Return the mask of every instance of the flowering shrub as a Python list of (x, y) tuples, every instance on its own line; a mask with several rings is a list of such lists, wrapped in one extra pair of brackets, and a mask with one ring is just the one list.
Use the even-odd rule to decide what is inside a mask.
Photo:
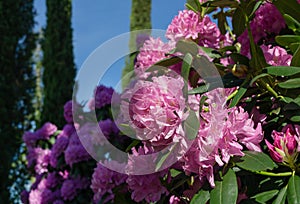
[[(64, 114), (67, 124), (59, 132), (54, 124), (47, 123), (35, 132), (26, 132), (23, 137), (27, 147), (28, 168), (35, 180), (29, 190), (22, 193), (22, 202), (27, 203), (167, 203), (175, 204), (198, 203), (300, 203), (300, 168), (299, 164), (300, 140), (300, 77), (300, 4), (297, 0), (274, 1), (229, 1), (221, 0), (201, 1), (195, 0), (193, 4), (186, 4), (187, 9), (179, 12), (168, 27), (166, 33), (167, 42), (151, 37), (146, 39), (135, 61), (135, 78), (123, 92), (119, 94), (102, 85), (95, 89), (94, 98), (88, 102), (89, 111), (84, 111), (82, 106), (75, 101), (66, 102)], [(108, 142), (125, 155), (116, 154), (107, 146)], [(212, 15), (218, 20), (217, 24), (212, 21)], [(92, 120), (94, 114), (97, 121)]]

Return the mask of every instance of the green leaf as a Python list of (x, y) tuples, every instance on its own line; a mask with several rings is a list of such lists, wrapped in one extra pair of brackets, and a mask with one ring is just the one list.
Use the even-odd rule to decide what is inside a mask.
[(287, 25), (289, 29), (293, 30), (295, 33), (299, 28), (300, 30), (300, 24), (296, 19), (291, 16), (287, 14), (284, 14), (283, 16)]
[[(292, 61), (291, 62), (291, 66), (300, 66), (300, 46), (298, 46), (298, 48), (294, 54), (293, 55)], [(300, 67), (299, 68), (300, 70)]]
[(277, 0), (272, 2), (278, 9), (282, 14), (287, 14), (294, 18), (295, 19), (299, 22), (300, 22), (300, 4), (298, 4), (296, 0)]
[(233, 30), (234, 34), (236, 34), (236, 36), (240, 36), (245, 30), (246, 26), (246, 22), (244, 14), (241, 8), (237, 8), (234, 13), (232, 18), (232, 22)]
[(199, 127), (200, 127), (200, 123), (195, 111), (191, 110), (189, 110), (189, 115), (185, 121), (184, 122), (184, 130), (186, 137), (190, 140), (191, 140), (195, 139), (198, 133)]
[(282, 188), (279, 193), (275, 200), (274, 200), (272, 204), (285, 204), (286, 197), (287, 193), (286, 194), (287, 190), (287, 186), (286, 186)]
[(295, 115), (291, 117), (290, 120), (293, 122), (300, 122), (300, 115)]
[(245, 154), (241, 159), (244, 161), (236, 163), (236, 165), (243, 169), (251, 171), (262, 171), (271, 170), (277, 166), (270, 157), (266, 154), (262, 152), (248, 151), (244, 151)]
[(251, 43), (251, 41), (250, 40), (251, 55), (251, 59), (249, 63), (252, 68), (254, 68), (254, 70), (259, 70), (269, 65), (266, 62), (262, 49), (256, 44)]
[(204, 93), (208, 91), (208, 86), (207, 85), (204, 85), (200, 86), (191, 90), (188, 91), (188, 94), (191, 95), (196, 94), (200, 94)]
[(299, 107), (300, 105), (300, 95), (295, 98), (285, 97), (285, 101), (288, 103), (294, 103), (298, 105)]
[(240, 87), (237, 92), (235, 96), (233, 98), (229, 106), (230, 108), (236, 106), (245, 93), (246, 93), (247, 89), (248, 88)]
[(252, 11), (249, 15), (249, 19), (250, 18), (254, 15), (256, 11), (260, 6), (262, 3), (261, 1), (257, 1), (256, 3), (254, 0), (252, 4), (254, 4), (253, 9), (252, 7)]
[(266, 77), (272, 77), (270, 75), (266, 73), (261, 73), (263, 74), (260, 74), (256, 76), (251, 80), (250, 85), (251, 86), (252, 86), (254, 82), (261, 78)]
[(209, 199), (210, 199), (210, 195), (208, 191), (202, 190), (201, 190), (196, 194), (195, 194), (190, 203), (191, 204), (206, 204)]
[(182, 67), (181, 74), (184, 80), (183, 94), (186, 100), (187, 100), (188, 96), (187, 98), (188, 92), (188, 81), (190, 70), (193, 60), (193, 58), (191, 54), (189, 53), (187, 53), (184, 58), (182, 65)]
[(270, 66), (265, 68), (268, 74), (269, 74), (276, 76), (290, 76), (300, 73), (300, 67), (290, 66)]
[(166, 153), (160, 153), (159, 157), (158, 155), (156, 166), (155, 171), (156, 172), (160, 171), (163, 165), (166, 161), (167, 159), (170, 155), (171, 154), (172, 154), (175, 148), (178, 144), (179, 143), (175, 143), (170, 149), (171, 150)]
[(300, 41), (300, 36), (296, 35), (282, 35), (280, 36), (276, 36), (275, 39), (278, 44), (282, 46), (288, 46), (292, 43), (299, 43)]
[(222, 9), (221, 11), (214, 15), (214, 18), (218, 19), (218, 24), (217, 24), (219, 28), (219, 29), (223, 35), (225, 35), (227, 31), (226, 30), (226, 25), (228, 24), (227, 22), (225, 13), (224, 13)]
[(187, 3), (185, 5), (188, 10), (191, 10), (195, 12), (196, 13), (198, 13), (197, 9), (192, 6), (191, 4)]
[(223, 176), (223, 181), (216, 181), (216, 185), (214, 189), (211, 191), (210, 198), (210, 203), (223, 204), (231, 204), (236, 203), (238, 194), (238, 188), (237, 183), (236, 176), (233, 170), (231, 169), (230, 168), (224, 177)]
[(291, 43), (289, 46), (290, 49), (292, 53), (295, 53), (298, 49), (300, 45), (300, 43)]
[(170, 169), (170, 171), (171, 177), (175, 177), (182, 173), (182, 171), (179, 171), (175, 169)]
[(279, 191), (280, 190), (269, 190), (271, 191), (266, 191), (258, 194), (250, 198), (254, 198), (256, 202), (257, 201), (259, 203), (265, 203), (274, 197)]
[(188, 81), (189, 73), (190, 73), (190, 69), (192, 64), (193, 58), (191, 54), (189, 53), (187, 53), (184, 58), (183, 60), (181, 74), (184, 80), (187, 81)]
[(300, 202), (300, 177), (296, 175), (293, 175), (289, 180), (288, 184), (287, 195), (287, 199), (289, 204), (299, 204)]
[[(160, 61), (156, 63), (155, 64), (155, 65), (160, 66), (167, 67), (178, 63), (182, 61), (182, 59), (178, 57), (174, 57), (176, 56), (168, 58), (167, 58)], [(151, 71), (150, 69), (152, 68), (150, 67), (147, 71)]]
[(180, 52), (185, 55), (188, 53), (189, 53), (193, 56), (196, 56), (198, 53), (199, 48), (197, 44), (195, 42), (186, 40), (179, 40), (176, 44), (176, 52)]
[(299, 88), (300, 86), (300, 78), (296, 78), (294, 79), (290, 79), (284, 82), (278, 83), (278, 86), (282, 88), (288, 89)]
[(237, 2), (233, 0), (215, 0), (211, 2), (211, 6), (220, 7), (229, 7), (234, 8), (238, 6), (238, 2)]
[(217, 53), (215, 49), (210, 48), (201, 46), (197, 46), (206, 54), (211, 58), (217, 58), (221, 57), (221, 55)]
[(231, 55), (230, 53), (230, 58), (237, 64), (243, 64), (249, 66), (249, 59), (245, 56), (238, 53), (232, 53)]

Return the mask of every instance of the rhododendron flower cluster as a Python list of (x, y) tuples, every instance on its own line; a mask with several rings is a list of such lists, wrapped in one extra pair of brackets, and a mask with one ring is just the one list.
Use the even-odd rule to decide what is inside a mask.
[(66, 101), (63, 114), (67, 123), (60, 132), (50, 121), (34, 132), (25, 132), (23, 137), (27, 150), (27, 166), (30, 173), (35, 179), (30, 188), (21, 192), (22, 203), (154, 203), (158, 204), (167, 203), (173, 204), (196, 203), (221, 203), (224, 199), (236, 203), (290, 203), (297, 199), (293, 190), (299, 188), (300, 163), (298, 158), (300, 150), (300, 127), (299, 76), (300, 70), (298, 37), (300, 30), (299, 16), (290, 12), (289, 3), (296, 7), (299, 1), (293, 0), (286, 0), (286, 4), (281, 1), (216, 1), (196, 0), (175, 16), (167, 28), (165, 36), (167, 41), (147, 35), (139, 35), (136, 40), (139, 51), (136, 56), (133, 67), (135, 75), (121, 93), (117, 93), (111, 88), (102, 85), (95, 87), (94, 96), (87, 104), (89, 110), (75, 101)]

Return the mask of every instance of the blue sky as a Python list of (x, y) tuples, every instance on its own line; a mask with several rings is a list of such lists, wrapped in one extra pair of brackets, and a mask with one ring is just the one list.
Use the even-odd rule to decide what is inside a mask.
[[(100, 45), (110, 39), (121, 34), (129, 31), (131, 4), (130, 0), (111, 1), (107, 0), (73, 0), (73, 11), (72, 21), (75, 62), (77, 69), (79, 69), (88, 56)], [(152, 12), (151, 16), (152, 20), (152, 29), (161, 29), (165, 30), (172, 19), (178, 12), (180, 10), (184, 9), (185, 0), (152, 0)], [(112, 66), (111, 71), (103, 80), (104, 85), (115, 86), (121, 75), (121, 71), (124, 66), (124, 61), (122, 59)], [(35, 7), (37, 11), (36, 21), (37, 23), (36, 28), (45, 27), (46, 21), (45, 13), (46, 15), (45, 0), (35, 0)]]

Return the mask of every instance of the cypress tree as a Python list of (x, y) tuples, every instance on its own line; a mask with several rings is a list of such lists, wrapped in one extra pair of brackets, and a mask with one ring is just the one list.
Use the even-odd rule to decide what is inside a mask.
[[(142, 30), (147, 29), (151, 29), (151, 0), (132, 0), (131, 12), (130, 23), (130, 31)], [(122, 72), (123, 77), (134, 69), (134, 60), (137, 54), (132, 52), (136, 49), (137, 45), (136, 44), (136, 37), (137, 39), (136, 33), (131, 33), (129, 45), (131, 55), (127, 58), (126, 65)], [(128, 78), (123, 78), (122, 83), (123, 89), (127, 85), (130, 79)], [(144, 34), (149, 35), (150, 35), (149, 31), (145, 31)], [(143, 34), (143, 32), (142, 32), (138, 34)]]
[(32, 98), (34, 94), (34, 83), (33, 68), (31, 60), (32, 55), (35, 44), (35, 36), (33, 32), (34, 20), (34, 15), (33, 0), (0, 0), (0, 74), (0, 123), (0, 135), (1, 139), (0, 146), (1, 151), (0, 178), (0, 203), (9, 203), (9, 192), (8, 187), (13, 182), (9, 178), (10, 171), (13, 159), (22, 142), (21, 137), (24, 131), (30, 128), (32, 121)]
[(71, 17), (72, 5), (71, 0), (46, 0), (47, 12), (47, 23), (44, 35), (43, 54), (43, 64), (44, 70), (43, 74), (44, 94), (44, 101), (41, 119), (42, 123), (49, 121), (56, 124), (57, 126), (61, 128), (65, 122), (63, 115), (63, 107), (66, 102), (71, 99), (76, 71), (74, 61), (72, 38)]

